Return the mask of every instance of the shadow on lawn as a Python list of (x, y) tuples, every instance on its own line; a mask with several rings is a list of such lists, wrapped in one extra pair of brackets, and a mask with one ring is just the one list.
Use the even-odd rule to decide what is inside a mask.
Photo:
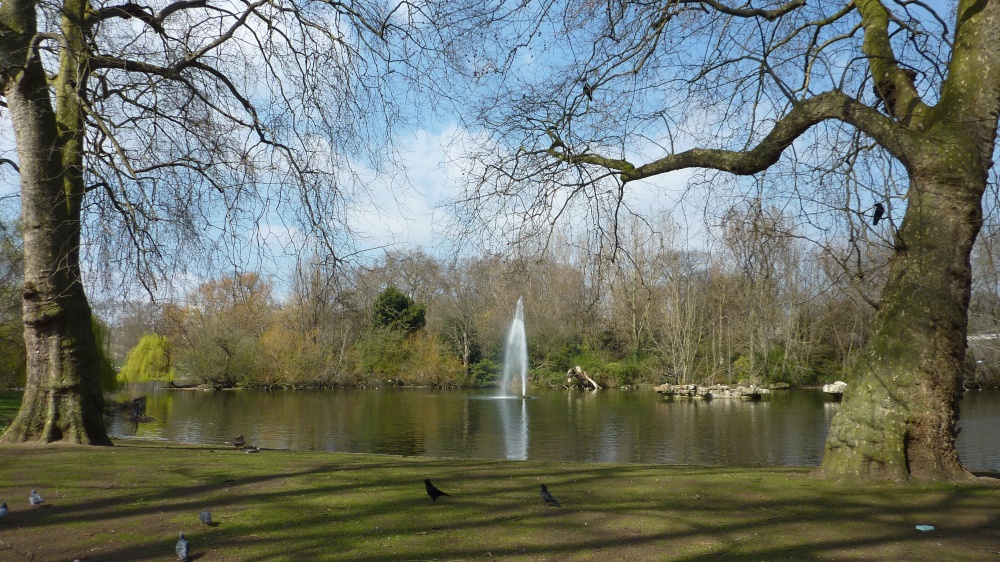
[[(996, 560), (1000, 514), (996, 506), (1000, 488), (988, 485), (912, 487), (896, 486), (858, 488), (811, 479), (800, 469), (757, 471), (747, 469), (420, 459), (336, 455), (338, 462), (323, 462), (323, 455), (251, 455), (186, 447), (175, 449), (183, 458), (173, 462), (157, 446), (152, 457), (163, 462), (147, 474), (130, 475), (138, 482), (88, 500), (84, 494), (109, 477), (97, 476), (75, 483), (74, 500), (53, 501), (51, 510), (18, 510), (17, 526), (28, 530), (112, 526), (128, 520), (157, 521), (164, 529), (149, 527), (151, 540), (116, 545), (87, 556), (87, 560), (137, 561), (159, 559), (172, 552), (177, 530), (185, 530), (194, 552), (206, 560), (401, 560), (518, 558), (535, 559), (663, 559), (697, 561), (740, 559), (894, 559), (908, 552), (908, 559), (959, 559), (928, 548), (928, 540), (967, 547), (960, 559)], [(427, 476), (452, 495), (432, 504), (421, 482)], [(538, 496), (538, 483), (547, 483), (564, 508), (547, 508)], [(196, 514), (208, 505), (221, 523), (216, 529), (198, 526)], [(915, 532), (914, 523), (934, 523), (940, 530), (931, 534)], [(190, 523), (176, 521), (190, 516)]]

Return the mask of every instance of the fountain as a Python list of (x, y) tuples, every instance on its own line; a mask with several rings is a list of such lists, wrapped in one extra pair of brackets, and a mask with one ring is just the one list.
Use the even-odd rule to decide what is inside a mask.
[[(504, 373), (501, 390), (506, 395), (511, 392), (515, 377), (520, 376), (520, 397), (526, 396), (528, 362), (523, 313), (523, 298), (519, 297), (514, 317), (507, 340), (505, 352)], [(513, 390), (516, 392), (516, 386)]]

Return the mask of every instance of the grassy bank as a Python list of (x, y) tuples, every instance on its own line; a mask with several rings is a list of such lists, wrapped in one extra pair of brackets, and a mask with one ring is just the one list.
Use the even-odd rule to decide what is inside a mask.
[[(178, 531), (185, 531), (200, 561), (337, 560), (863, 560), (996, 560), (1000, 553), (1000, 487), (987, 482), (974, 485), (853, 486), (811, 479), (803, 469), (750, 469), (460, 460), (278, 451), (247, 454), (225, 448), (129, 443), (112, 448), (52, 447), (0, 447), (0, 497), (12, 511), (0, 524), (0, 560), (87, 560), (130, 561), (171, 559)], [(424, 477), (452, 495), (433, 504), (424, 491)], [(538, 495), (539, 484), (545, 482), (564, 507), (547, 507)], [(31, 508), (26, 498), (33, 487), (46, 497), (45, 507)], [(197, 514), (208, 507), (218, 526), (200, 526)], [(916, 524), (933, 524), (937, 531), (917, 532)]]

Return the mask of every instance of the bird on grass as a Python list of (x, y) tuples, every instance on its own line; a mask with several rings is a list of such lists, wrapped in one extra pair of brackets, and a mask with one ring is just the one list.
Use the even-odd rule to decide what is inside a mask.
[(440, 490), (433, 485), (429, 479), (424, 480), (426, 490), (428, 494), (432, 499), (432, 501), (436, 502), (436, 499), (441, 496), (448, 496), (450, 495)]
[(259, 453), (260, 451), (259, 447), (258, 447), (254, 445), (249, 445), (247, 446), (242, 448), (243, 451), (249, 454), (250, 453)]
[(3, 502), (0, 506), (0, 519), (4, 518), (9, 512), (8, 507), (6, 502)]
[(542, 499), (550, 506), (561, 507), (560, 502), (554, 498), (548, 490), (546, 484), (541, 484), (540, 494)]
[(872, 222), (873, 226), (877, 226), (879, 222), (885, 214), (885, 209), (884, 205), (880, 202), (876, 202), (874, 206), (873, 218)]
[(176, 544), (175, 549), (177, 556), (179, 561), (183, 562), (187, 562), (189, 559), (189, 541), (186, 540), (183, 532), (179, 532), (179, 539)]
[(199, 519), (202, 524), (208, 525), (212, 525), (212, 520), (211, 513), (206, 510), (199, 513)]
[(242, 448), (245, 444), (245, 438), (244, 438), (242, 434), (238, 435), (233, 439), (232, 443), (237, 449)]
[(41, 495), (40, 495), (33, 489), (30, 493), (29, 497), (29, 501), (31, 505), (36, 506), (40, 505), (45, 501)]

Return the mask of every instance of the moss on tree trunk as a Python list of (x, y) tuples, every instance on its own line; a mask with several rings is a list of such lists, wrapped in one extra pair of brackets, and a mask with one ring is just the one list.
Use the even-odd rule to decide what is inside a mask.
[(961, 465), (955, 446), (957, 412), (966, 348), (966, 321), (971, 288), (970, 252), (982, 222), (981, 197), (985, 182), (980, 174), (917, 172), (912, 175), (909, 206), (902, 225), (896, 233), (896, 247), (871, 341), (853, 363), (852, 376), (840, 411), (833, 420), (821, 469), (824, 474), (884, 479), (962, 480), (970, 475)]
[(24, 252), (23, 312), (27, 361), (27, 382), (21, 409), (0, 442), (57, 441), (92, 444), (110, 444), (103, 421), (103, 399), (99, 383), (97, 350), (91, 320), (91, 313), (81, 281), (80, 258), (81, 212), (84, 193), (82, 142), (84, 126), (82, 109), (76, 89), (80, 78), (86, 75), (84, 30), (73, 22), (82, 21), (87, 5), (84, 1), (66, 3), (62, 21), (67, 44), (60, 51), (60, 74), (51, 85), (37, 57), (26, 57), (36, 28), (34, 7), (4, 2), (5, 9), (0, 10), (0, 27), (24, 32), (7, 34), (0, 43), (0, 81), (14, 128), (19, 163)]

